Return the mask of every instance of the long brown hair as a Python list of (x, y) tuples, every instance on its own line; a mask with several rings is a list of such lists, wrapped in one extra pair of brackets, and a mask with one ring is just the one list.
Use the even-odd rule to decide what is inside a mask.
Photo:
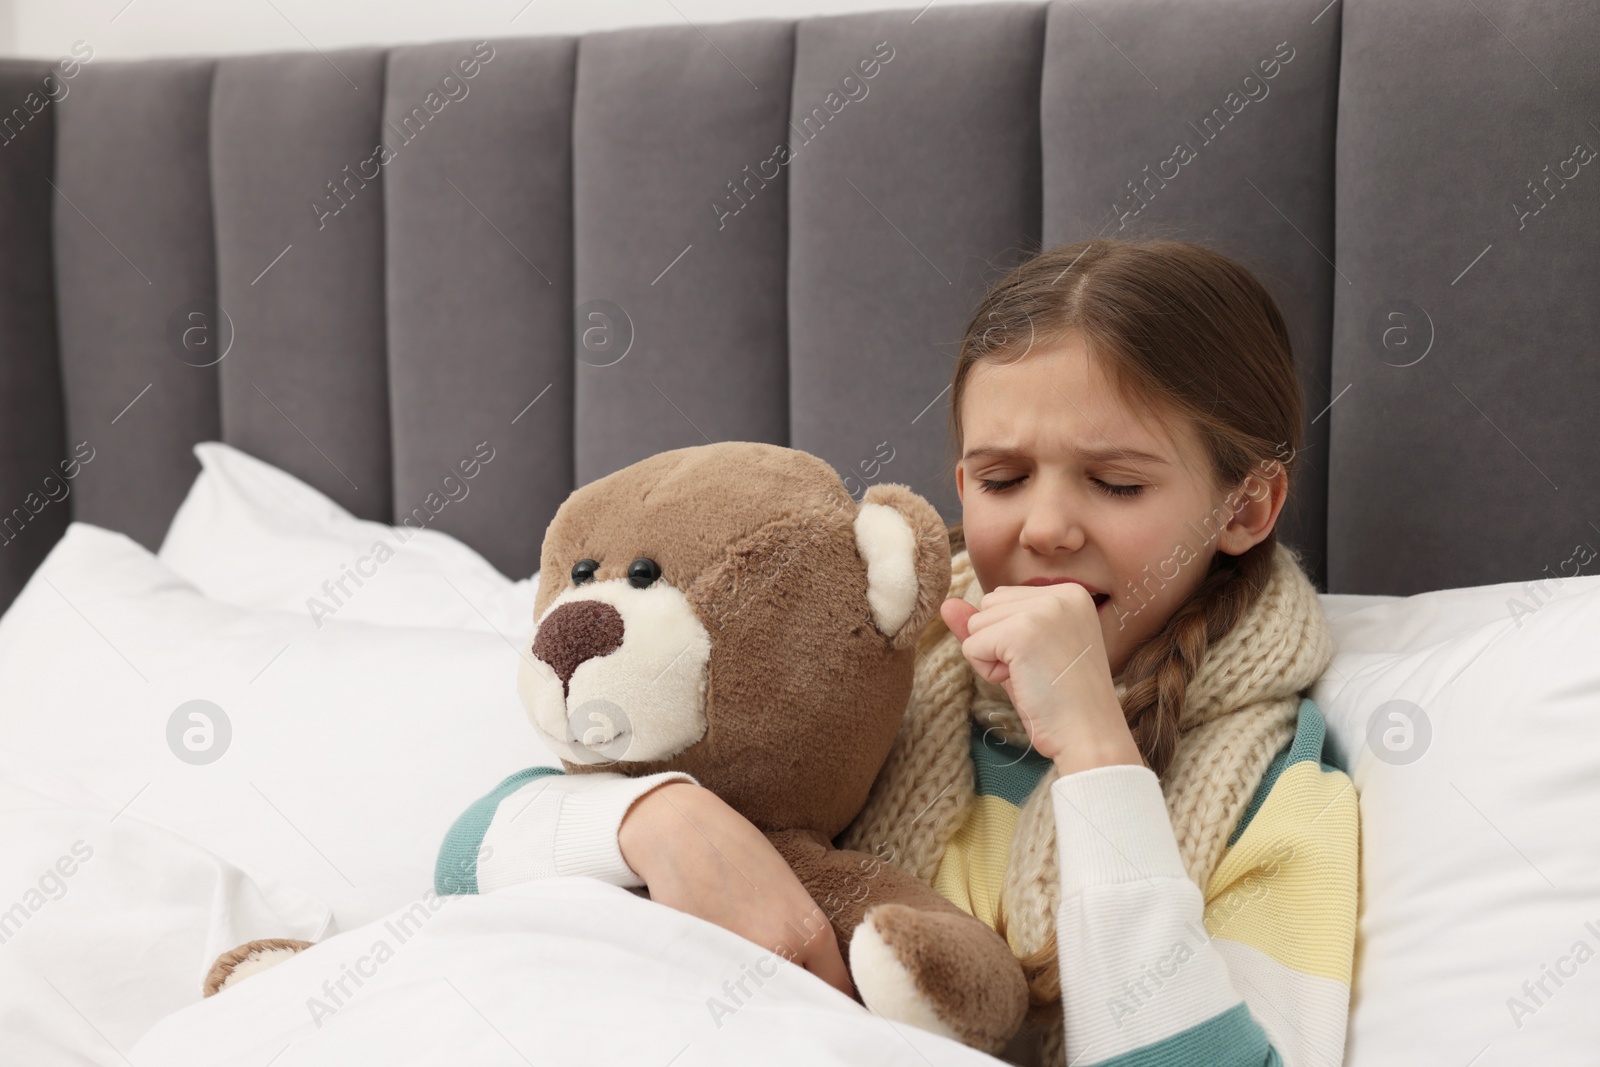
[[(1004, 275), (986, 294), (969, 321), (957, 359), (950, 405), (953, 463), (959, 463), (963, 447), (961, 403), (970, 372), (980, 362), (1010, 362), (1078, 335), (1123, 398), (1150, 411), (1187, 420), (1205, 445), (1214, 486), (1232, 492), (1254, 471), (1269, 480), (1282, 464), (1291, 485), (1301, 438), (1303, 403), (1288, 332), (1274, 298), (1244, 266), (1214, 251), (1181, 240), (1095, 238), (1043, 250)], [(1218, 551), (1203, 582), (1129, 659), (1119, 679), (1127, 685), (1121, 706), (1146, 765), (1163, 778), (1176, 751), (1186, 690), (1208, 647), (1233, 629), (1259, 597), (1271, 572), (1277, 541), (1276, 531), (1237, 557)], [(1047, 944), (1022, 960), (1036, 1010), (1061, 998), (1054, 924)], [(961, 523), (948, 527), (953, 552), (965, 547)], [(1005, 937), (1006, 921), (1001, 908), (995, 926)]]

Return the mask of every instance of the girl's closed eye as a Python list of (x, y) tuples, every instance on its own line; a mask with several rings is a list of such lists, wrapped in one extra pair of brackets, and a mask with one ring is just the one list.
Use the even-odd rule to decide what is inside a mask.
[[(1090, 478), (1097, 490), (1107, 496), (1120, 497), (1133, 497), (1142, 492), (1143, 484), (1123, 485), (1106, 483), (1098, 479)], [(1003, 480), (979, 479), (981, 489), (986, 492), (1002, 492), (1022, 482), (1027, 476), (1023, 475), (1015, 478)]]

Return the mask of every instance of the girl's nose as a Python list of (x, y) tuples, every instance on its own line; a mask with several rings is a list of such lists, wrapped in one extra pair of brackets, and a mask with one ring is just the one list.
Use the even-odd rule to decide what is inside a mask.
[(1076, 551), (1082, 548), (1086, 540), (1086, 534), (1081, 521), (1070, 507), (1060, 500), (1053, 501), (1040, 498), (1033, 501), (1021, 534), (1023, 544), (1041, 554), (1048, 554), (1057, 550)]

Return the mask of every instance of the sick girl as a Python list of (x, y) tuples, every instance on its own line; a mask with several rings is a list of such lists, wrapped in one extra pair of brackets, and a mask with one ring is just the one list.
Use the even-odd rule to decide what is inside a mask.
[[(1293, 481), (1304, 411), (1288, 335), (1275, 301), (1243, 266), (1208, 249), (1180, 241), (1090, 239), (1042, 251), (1006, 274), (970, 317), (951, 387), (951, 440), (963, 520), (951, 528), (951, 594), (921, 637), (916, 678), (901, 732), (861, 814), (835, 843), (890, 858), (1005, 935), (1030, 978), (1030, 1021), (1004, 1054), (1010, 1062), (1051, 1067), (1191, 1063), (1220, 1067), (1341, 1063), (1353, 964), (1357, 895), (1358, 801), (1346, 773), (1323, 762), (1324, 720), (1307, 694), (1333, 655), (1317, 590), (1274, 529)], [(818, 907), (762, 833), (685, 773), (634, 778), (605, 774), (548, 776), (508, 794), (448, 851), (479, 858), (472, 888), (485, 892), (544, 873), (585, 874), (630, 887), (775, 949), (848, 994), (852, 980), (831, 930), (801, 940)]]

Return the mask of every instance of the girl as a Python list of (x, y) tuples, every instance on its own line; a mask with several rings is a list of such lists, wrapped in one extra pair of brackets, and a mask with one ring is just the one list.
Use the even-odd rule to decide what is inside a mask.
[[(1316, 591), (1275, 531), (1300, 439), (1302, 404), (1287, 333), (1271, 295), (1238, 263), (1190, 243), (1093, 239), (1042, 252), (1008, 273), (984, 298), (965, 333), (953, 381), (951, 414), (962, 522), (952, 528), (951, 597), (921, 637), (916, 678), (900, 735), (863, 811), (836, 843), (891, 858), (1006, 936), (1027, 971), (1034, 1010), (1004, 1057), (1017, 1064), (1335, 1065), (1342, 1061), (1355, 935), (1358, 823), (1356, 796), (1345, 773), (1322, 762), (1324, 722), (1305, 693), (1327, 667), (1333, 651)], [(485, 891), (542, 874), (587, 874), (630, 887), (774, 948), (849, 994), (851, 981), (832, 932), (797, 938), (818, 908), (762, 834), (685, 774), (630, 779), (609, 775), (512, 777), (459, 820), (440, 855), (439, 892)]]

